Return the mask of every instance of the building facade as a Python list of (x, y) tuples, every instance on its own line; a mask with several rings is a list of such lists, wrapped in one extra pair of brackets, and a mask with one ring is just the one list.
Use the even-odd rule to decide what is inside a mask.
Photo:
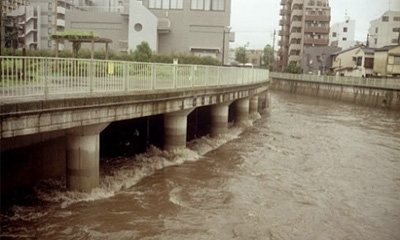
[(400, 76), (400, 45), (397, 45), (393, 46), (388, 46), (378, 49), (375, 50), (374, 59), (374, 66), (373, 70), (375, 75), (381, 77), (396, 77)]
[(368, 33), (368, 45), (373, 48), (381, 48), (385, 46), (392, 45), (396, 45), (400, 43), (400, 11), (387, 11), (380, 17), (370, 22), (370, 25)]
[(332, 70), (335, 75), (357, 77), (368, 77), (373, 76), (374, 60), (374, 49), (369, 48), (363, 45), (355, 47), (336, 53), (332, 55)]
[(331, 26), (330, 35), (330, 46), (334, 47), (338, 47), (344, 50), (355, 46), (356, 43), (355, 38), (355, 27), (356, 23), (355, 20), (351, 20), (348, 16), (344, 22), (336, 23)]
[(281, 0), (282, 7), (280, 11), (281, 19), (279, 23), (281, 27), (279, 33), (281, 40), (279, 41), (280, 49), (278, 53), (279, 57), (278, 66), (279, 69), (284, 70), (290, 62), (300, 63), (303, 54), (306, 47), (323, 46), (329, 46), (330, 18), (331, 20), (329, 1), (327, 0)]
[(342, 50), (340, 49), (342, 48), (326, 46), (321, 47), (312, 47), (306, 48), (302, 57), (301, 66), (304, 74), (324, 75), (330, 73), (332, 65), (332, 55)]
[[(143, 0), (143, 6), (158, 18), (158, 25), (157, 29), (158, 37), (158, 44), (157, 48), (159, 53), (188, 53), (199, 56), (210, 56), (214, 58), (219, 59), (224, 63), (229, 63), (229, 43), (232, 34), (229, 32), (231, 9), (231, 0)], [(143, 24), (141, 21), (137, 24)]]
[[(31, 0), (28, 12), (33, 12), (37, 17), (35, 42), (38, 49), (52, 48), (53, 44), (48, 38), (52, 33), (67, 30), (81, 30), (92, 31), (100, 37), (112, 39), (113, 43), (109, 46), (112, 50), (121, 51), (135, 50), (137, 45), (144, 41), (148, 42), (153, 51), (161, 53), (183, 53), (201, 56), (209, 56), (221, 60), (224, 64), (229, 64), (229, 41), (234, 40), (234, 34), (230, 32), (231, 0), (145, 0), (141, 1), (135, 0), (112, 0), (108, 1), (98, 0)], [(16, 17), (25, 14), (25, 9), (19, 8)], [(70, 43), (60, 44), (60, 51), (65, 47), (69, 47)], [(53, 6), (58, 2), (57, 7)], [(28, 44), (32, 45), (28, 39)]]
[[(28, 4), (8, 13), (13, 19), (12, 23), (18, 30), (18, 44), (17, 48), (40, 49), (50, 49), (53, 47), (53, 43), (49, 37), (51, 34), (65, 30), (66, 16), (66, 12), (72, 10), (79, 8), (72, 0), (30, 0)], [(60, 51), (64, 49), (64, 42), (61, 42), (59, 47)]]
[(14, 10), (19, 8), (20, 7), (25, 5), (27, 1), (28, 0), (1, 0), (0, 2), (2, 14), (6, 15), (10, 12)]

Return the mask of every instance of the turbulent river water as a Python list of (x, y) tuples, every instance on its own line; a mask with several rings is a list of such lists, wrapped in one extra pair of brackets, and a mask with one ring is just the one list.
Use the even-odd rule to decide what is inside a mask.
[(43, 182), (35, 187), (34, 193), (24, 197), (25, 199), (7, 209), (2, 209), (1, 222), (1, 238), (56, 239), (262, 239), (386, 239), (400, 239), (400, 112), (388, 111), (309, 97), (272, 92), (269, 112), (245, 129), (230, 129), (229, 134), (218, 139), (201, 138), (189, 143), (188, 149), (177, 152), (166, 152), (153, 148), (135, 158), (102, 159), (101, 187), (89, 194), (66, 192), (63, 185), (64, 180)]

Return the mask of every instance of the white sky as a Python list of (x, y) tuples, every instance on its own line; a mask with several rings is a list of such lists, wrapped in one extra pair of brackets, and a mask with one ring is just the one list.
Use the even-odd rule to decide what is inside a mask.
[[(242, 46), (249, 42), (249, 49), (262, 49), (268, 44), (272, 45), (273, 33), (274, 29), (278, 32), (280, 28), (279, 21), (281, 18), (279, 12), (281, 8), (280, 3), (281, 0), (232, 0), (231, 25), (232, 31), (236, 33), (235, 43), (231, 43), (231, 47), (235, 47)], [(346, 10), (351, 19), (356, 19), (356, 28), (355, 39), (361, 41), (365, 41), (370, 21), (380, 17), (383, 13), (389, 9), (389, 2), (391, 2), (391, 9), (400, 11), (400, 0), (330, 0), (331, 12), (331, 25), (338, 22), (343, 22), (345, 18), (345, 14)], [(279, 39), (278, 33), (276, 36), (275, 47), (277, 48)]]

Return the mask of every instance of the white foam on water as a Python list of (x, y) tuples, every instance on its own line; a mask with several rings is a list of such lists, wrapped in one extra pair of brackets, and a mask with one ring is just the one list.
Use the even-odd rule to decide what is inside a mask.
[[(87, 202), (110, 198), (114, 196), (123, 190), (132, 187), (142, 179), (153, 174), (158, 170), (171, 166), (180, 165), (186, 162), (191, 162), (199, 160), (205, 154), (236, 138), (243, 132), (244, 128), (252, 124), (249, 119), (249, 123), (244, 126), (230, 128), (227, 134), (212, 138), (208, 136), (193, 140), (187, 144), (187, 148), (170, 151), (161, 150), (153, 146), (150, 147), (146, 153), (141, 154), (128, 158), (124, 158), (106, 159), (101, 171), (100, 186), (87, 193), (83, 192), (67, 191), (65, 184), (65, 177), (55, 180), (45, 180), (41, 182), (34, 188), (38, 199), (50, 203), (54, 203), (62, 208), (66, 208), (72, 204)], [(36, 219), (47, 215), (50, 210), (45, 210), (31, 209), (28, 207), (20, 207), (21, 209), (16, 208), (12, 210), (13, 214), (9, 218), (11, 221), (20, 219), (29, 221), (33, 221)], [(175, 204), (180, 205), (178, 200)]]

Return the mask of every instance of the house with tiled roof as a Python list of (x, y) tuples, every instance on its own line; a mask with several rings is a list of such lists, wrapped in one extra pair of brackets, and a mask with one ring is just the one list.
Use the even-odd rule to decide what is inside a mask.
[(332, 54), (332, 70), (335, 75), (357, 77), (368, 77), (373, 76), (374, 59), (374, 55), (375, 49), (370, 48), (363, 45), (354, 47)]

